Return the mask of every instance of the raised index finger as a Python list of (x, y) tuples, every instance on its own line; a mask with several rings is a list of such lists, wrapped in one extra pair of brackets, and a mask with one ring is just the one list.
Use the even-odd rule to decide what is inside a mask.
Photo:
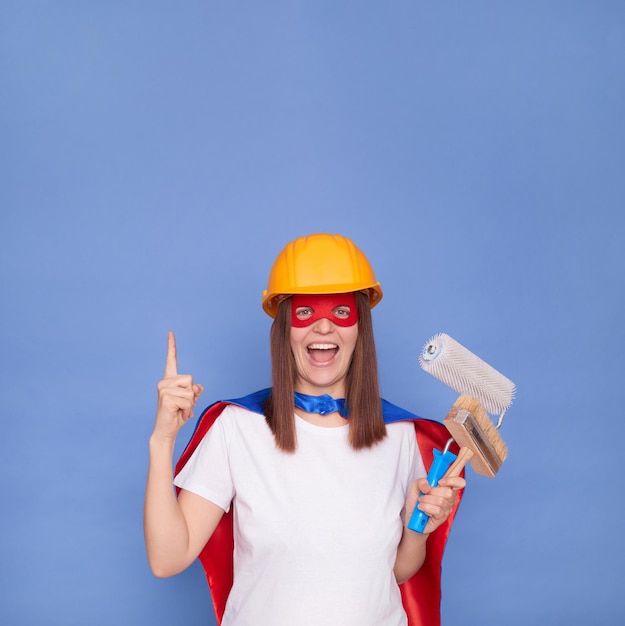
[(171, 330), (168, 333), (168, 346), (164, 376), (167, 377), (172, 377), (177, 375), (177, 359), (176, 342), (174, 334)]

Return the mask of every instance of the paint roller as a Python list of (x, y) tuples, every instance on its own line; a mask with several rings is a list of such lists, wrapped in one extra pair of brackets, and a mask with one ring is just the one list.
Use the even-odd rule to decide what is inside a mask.
[[(443, 422), (452, 436), (443, 451), (434, 450), (434, 459), (427, 477), (430, 486), (436, 486), (441, 477), (459, 476), (464, 466), (468, 461), (478, 474), (494, 477), (507, 457), (507, 447), (498, 432), (504, 417), (511, 404), (516, 391), (514, 383), (448, 335), (441, 333), (432, 337), (424, 346), (419, 358), (420, 364), (423, 369), (460, 394)], [(407, 528), (422, 533), (429, 519), (428, 515), (415, 508)], [(454, 439), (460, 447), (458, 455), (453, 454), (449, 448)], [(488, 415), (498, 416), (496, 426)]]

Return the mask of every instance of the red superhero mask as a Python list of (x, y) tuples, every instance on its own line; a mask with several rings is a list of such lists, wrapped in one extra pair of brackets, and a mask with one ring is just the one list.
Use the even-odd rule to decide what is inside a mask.
[[(300, 328), (308, 326), (317, 320), (325, 318), (340, 326), (348, 327), (358, 323), (358, 316), (355, 297), (353, 292), (333, 294), (292, 295), (292, 303), (291, 326)], [(298, 317), (298, 308), (300, 312)]]

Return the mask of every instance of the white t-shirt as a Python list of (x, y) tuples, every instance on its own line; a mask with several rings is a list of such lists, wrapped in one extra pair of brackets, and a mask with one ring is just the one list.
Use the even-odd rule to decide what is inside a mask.
[(210, 500), (227, 511), (234, 502), (234, 582), (224, 614), (223, 626), (404, 626), (407, 622), (393, 570), (397, 547), (402, 533), (402, 514), (408, 489), (416, 478), (427, 475), (417, 446), (413, 423), (400, 422), (387, 425), (387, 438), (370, 449), (354, 451), (348, 441), (348, 426), (333, 428), (315, 426), (296, 416), (297, 450), (293, 454), (279, 451), (262, 415), (231, 405), (225, 408), (177, 477), (174, 484)]

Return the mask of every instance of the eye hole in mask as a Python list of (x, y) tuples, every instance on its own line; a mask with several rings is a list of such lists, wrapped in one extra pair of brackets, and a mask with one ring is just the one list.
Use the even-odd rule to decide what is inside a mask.
[(328, 319), (339, 326), (348, 327), (358, 323), (358, 316), (354, 292), (349, 293), (314, 295), (294, 295), (291, 299), (291, 326), (300, 328), (305, 327), (320, 319)]

